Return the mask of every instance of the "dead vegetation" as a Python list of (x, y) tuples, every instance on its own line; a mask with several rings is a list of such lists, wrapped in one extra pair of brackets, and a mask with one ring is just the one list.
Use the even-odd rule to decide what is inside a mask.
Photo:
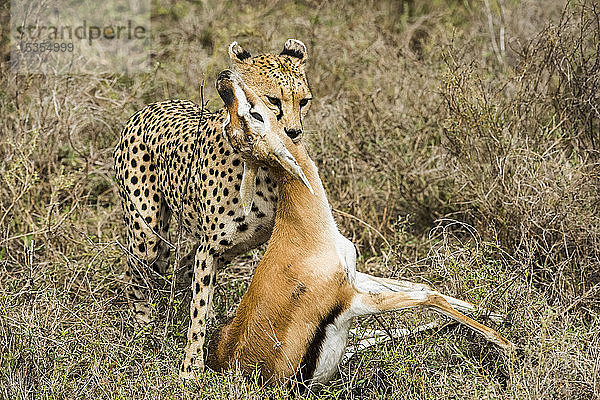
[[(600, 397), (600, 278), (600, 137), (600, 7), (593, 1), (508, 1), (378, 2), (240, 2), (160, 2), (153, 4), (154, 72), (135, 76), (65, 76), (15, 75), (9, 71), (6, 35), (1, 40), (0, 102), (0, 397), (8, 399), (52, 398), (265, 398), (269, 391), (233, 374), (222, 376), (209, 372), (199, 385), (181, 385), (176, 372), (184, 342), (186, 299), (179, 292), (173, 301), (178, 314), (171, 320), (165, 318), (146, 331), (137, 330), (125, 304), (119, 277), (123, 266), (121, 213), (113, 181), (111, 154), (124, 121), (145, 103), (166, 98), (188, 98), (199, 102), (202, 82), (212, 110), (221, 104), (212, 87), (216, 74), (227, 66), (226, 45), (234, 39), (245, 43), (248, 49), (278, 51), (288, 37), (297, 37), (309, 45), (309, 76), (315, 98), (306, 127), (310, 151), (318, 165), (341, 229), (360, 249), (359, 269), (433, 284), (443, 291), (506, 314), (509, 321), (497, 329), (522, 348), (519, 359), (508, 361), (462, 328), (451, 327), (419, 334), (361, 353), (340, 368), (340, 377), (322, 391), (322, 398), (530, 398), (591, 399)], [(221, 273), (217, 292), (218, 318), (233, 311), (251, 277), (255, 252)], [(371, 325), (411, 327), (432, 316), (410, 313), (367, 321)], [(0, 19), (6, 27), (10, 10), (3, 4)]]

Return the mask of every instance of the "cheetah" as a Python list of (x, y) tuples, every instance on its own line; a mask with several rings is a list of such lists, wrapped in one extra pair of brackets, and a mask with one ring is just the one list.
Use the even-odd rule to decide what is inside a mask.
[[(136, 318), (144, 325), (152, 320), (148, 299), (155, 280), (166, 274), (170, 251), (174, 248), (169, 239), (169, 222), (173, 215), (195, 244), (193, 251), (182, 259), (183, 264), (190, 264), (192, 295), (190, 306), (191, 321), (188, 330), (183, 362), (179, 373), (182, 378), (193, 378), (204, 366), (203, 346), (205, 339), (207, 315), (211, 308), (217, 268), (226, 265), (232, 258), (266, 242), (272, 233), (277, 200), (276, 184), (269, 176), (267, 168), (247, 162), (230, 144), (225, 134), (231, 124), (227, 107), (211, 113), (193, 102), (184, 100), (168, 100), (147, 105), (131, 117), (122, 131), (119, 142), (114, 152), (115, 170), (127, 233), (128, 250), (127, 263), (123, 278), (127, 286), (127, 295)], [(267, 106), (284, 127), (285, 134), (295, 142), (301, 141), (304, 118), (310, 107), (312, 96), (305, 70), (308, 50), (300, 40), (288, 39), (279, 55), (267, 54), (253, 56), (235, 41), (228, 47), (234, 70)], [(252, 113), (255, 118), (263, 118), (257, 113)]]

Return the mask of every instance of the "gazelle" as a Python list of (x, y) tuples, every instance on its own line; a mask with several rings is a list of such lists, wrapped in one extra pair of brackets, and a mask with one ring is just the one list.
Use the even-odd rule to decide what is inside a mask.
[[(476, 308), (469, 303), (441, 294), (425, 285), (377, 277), (355, 271), (356, 257), (354, 245), (338, 231), (317, 169), (301, 140), (294, 141), (287, 136), (275, 116), (243, 82), (240, 77), (230, 71), (224, 71), (218, 77), (217, 88), (229, 111), (229, 119), (223, 130), (233, 147), (244, 155), (247, 164), (267, 165), (278, 186), (278, 203), (274, 229), (265, 254), (257, 267), (251, 283), (241, 302), (234, 318), (217, 332), (208, 346), (207, 365), (216, 371), (238, 367), (247, 372), (257, 369), (267, 382), (276, 382), (288, 379), (308, 385), (327, 382), (335, 372), (345, 350), (350, 326), (354, 317), (416, 307), (431, 308), (484, 335), (486, 339), (509, 351), (514, 346), (496, 331), (473, 320), (458, 311), (473, 312)], [(247, 202), (252, 191), (241, 191)]]

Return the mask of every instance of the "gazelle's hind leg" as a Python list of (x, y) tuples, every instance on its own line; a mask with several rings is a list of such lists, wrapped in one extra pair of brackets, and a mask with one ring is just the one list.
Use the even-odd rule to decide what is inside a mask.
[[(357, 272), (356, 285), (358, 290), (370, 290), (369, 288), (373, 287), (375, 291), (379, 291), (384, 288), (393, 292), (405, 292), (428, 291), (435, 291), (426, 284), (414, 283), (408, 281), (377, 277), (362, 273)], [(503, 322), (505, 318), (501, 314), (493, 313), (483, 309), (478, 308), (472, 304), (462, 300), (453, 297), (438, 293), (455, 309), (463, 313), (471, 314), (480, 312), (493, 321), (497, 323)]]
[(352, 301), (351, 309), (354, 316), (367, 315), (416, 307), (425, 307), (433, 309), (482, 334), (487, 339), (507, 351), (513, 351), (514, 345), (494, 330), (475, 321), (453, 308), (451, 302), (455, 304), (457, 308), (467, 308), (475, 311), (475, 307), (467, 303), (439, 293), (430, 289), (425, 289), (422, 284), (421, 290), (411, 291), (407, 283), (400, 281), (394, 286), (391, 280), (384, 281), (366, 274), (357, 274), (355, 286), (357, 291)]

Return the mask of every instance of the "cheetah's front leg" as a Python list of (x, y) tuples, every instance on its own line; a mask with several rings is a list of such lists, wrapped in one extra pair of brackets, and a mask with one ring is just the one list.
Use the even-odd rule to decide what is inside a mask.
[(187, 335), (187, 343), (184, 352), (184, 358), (180, 372), (180, 377), (184, 379), (193, 379), (196, 371), (202, 371), (204, 367), (203, 347), (205, 339), (207, 319), (208, 313), (212, 306), (212, 301), (216, 271), (216, 263), (217, 259), (213, 249), (208, 246), (204, 239), (198, 246), (195, 254), (194, 267), (194, 277), (192, 281), (192, 298), (190, 302), (190, 312), (191, 320)]

